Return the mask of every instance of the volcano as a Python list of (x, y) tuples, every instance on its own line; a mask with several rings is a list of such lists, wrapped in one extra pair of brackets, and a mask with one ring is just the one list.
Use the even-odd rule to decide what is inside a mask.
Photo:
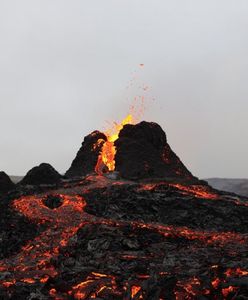
[[(108, 142), (108, 136), (101, 132), (95, 131), (86, 137), (71, 166), (66, 173), (66, 177), (84, 176), (92, 172), (102, 173), (110, 171), (117, 171), (121, 177), (127, 179), (162, 178), (169, 180), (178, 180), (195, 181), (198, 179), (191, 174), (172, 150), (167, 142), (166, 134), (158, 124), (144, 121), (136, 125), (128, 124), (123, 126), (114, 142)], [(101, 154), (103, 151), (104, 144), (109, 153), (105, 154), (107, 157), (105, 165)], [(99, 159), (102, 164), (102, 171), (99, 167)]]
[(30, 185), (49, 184), (55, 184), (59, 182), (62, 176), (49, 164), (45, 163), (43, 163), (31, 169), (20, 182), (20, 184), (25, 185)]
[(248, 299), (248, 199), (235, 194), (215, 190), (206, 183), (193, 176), (170, 147), (165, 133), (157, 123), (142, 122), (135, 125), (129, 117), (120, 124), (116, 124), (114, 131), (104, 133), (96, 131), (86, 136), (73, 162), (63, 178), (49, 165), (43, 165), (28, 173), (27, 178), (13, 188), (7, 193), (1, 194), (0, 225), (0, 299), (60, 299), (135, 300)]

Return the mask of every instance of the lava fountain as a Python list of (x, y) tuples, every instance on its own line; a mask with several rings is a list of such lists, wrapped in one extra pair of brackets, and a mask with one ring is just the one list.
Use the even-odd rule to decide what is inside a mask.
[[(116, 149), (114, 143), (118, 138), (120, 132), (126, 124), (135, 124), (135, 119), (133, 115), (132, 114), (128, 114), (126, 118), (125, 118), (119, 123), (114, 122), (113, 126), (109, 129), (104, 132), (106, 136), (107, 140), (103, 143), (102, 149), (98, 157), (98, 160), (96, 165), (95, 170), (97, 174), (101, 175), (105, 172), (115, 171), (115, 161)], [(103, 142), (103, 140), (99, 140), (98, 139), (97, 144), (99, 144)]]

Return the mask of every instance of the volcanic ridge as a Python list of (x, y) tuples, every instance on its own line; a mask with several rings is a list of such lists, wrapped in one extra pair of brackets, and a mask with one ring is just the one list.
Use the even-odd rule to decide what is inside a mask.
[(213, 189), (205, 182), (193, 176), (170, 147), (165, 133), (158, 124), (144, 121), (135, 125), (124, 122), (113, 136), (96, 130), (85, 137), (81, 147), (66, 174), (62, 176), (49, 164), (43, 164), (30, 170), (20, 183), (14, 185), (5, 173), (0, 174), (0, 299), (25, 299), (29, 300), (62, 299), (132, 300), (235, 299), (248, 299), (248, 198), (234, 194)]

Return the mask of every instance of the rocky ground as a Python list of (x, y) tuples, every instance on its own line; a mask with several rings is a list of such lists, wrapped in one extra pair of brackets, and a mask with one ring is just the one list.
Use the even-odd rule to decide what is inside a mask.
[(158, 299), (248, 299), (248, 257), (247, 253), (248, 239), (248, 199), (232, 194), (218, 192), (205, 185), (187, 185), (158, 180), (134, 181), (111, 179), (96, 175), (78, 179), (64, 181), (56, 185), (33, 187), (20, 187), (1, 198), (1, 229), (0, 294), (2, 299)]

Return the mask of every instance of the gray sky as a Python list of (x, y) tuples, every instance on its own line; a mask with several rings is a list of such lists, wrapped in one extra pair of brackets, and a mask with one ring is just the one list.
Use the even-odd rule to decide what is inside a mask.
[[(10, 174), (24, 174), (32, 167), (42, 162), (49, 162), (62, 173), (67, 169), (79, 148), (84, 136), (95, 129), (103, 129), (107, 121), (120, 120), (125, 116), (135, 96), (145, 96), (146, 108), (144, 119), (157, 122), (163, 127), (167, 134), (170, 145), (192, 172), (199, 177), (219, 176), (224, 177), (248, 177), (247, 159), (248, 147), (247, 131), (248, 125), (248, 17), (248, 0), (169, 0), (66, 0), (0, 0), (0, 168)], [(141, 89), (144, 84), (151, 88), (146, 92)], [(144, 69), (139, 67), (139, 63), (145, 63)]]

